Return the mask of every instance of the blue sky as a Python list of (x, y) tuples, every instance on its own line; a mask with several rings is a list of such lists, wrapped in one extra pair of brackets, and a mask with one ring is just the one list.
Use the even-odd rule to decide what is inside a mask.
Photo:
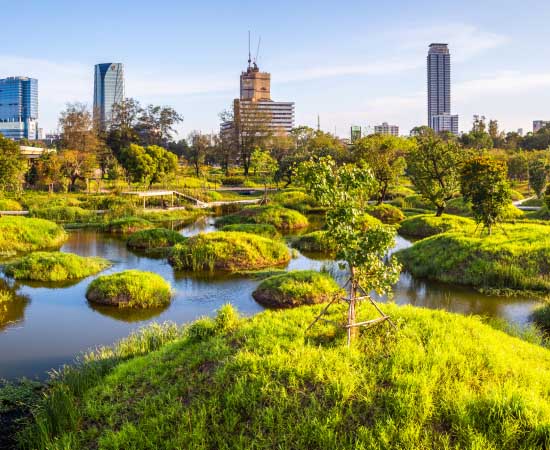
[(93, 87), (93, 65), (100, 62), (123, 62), (126, 70), (126, 94), (143, 102), (174, 106), (186, 118), (179, 130), (181, 137), (196, 129), (208, 132), (218, 129), (218, 113), (229, 106), (238, 93), (240, 71), (246, 67), (248, 30), (252, 31), (254, 42), (261, 35), (260, 68), (272, 74), (272, 96), (274, 100), (296, 101), (296, 123), (315, 126), (319, 113), (322, 128), (346, 137), (350, 125), (372, 126), (385, 121), (399, 125), (403, 134), (426, 121), (426, 92), (425, 59), (429, 42), (449, 42), (452, 58), (452, 110), (460, 115), (460, 129), (469, 129), (473, 113), (497, 119), (502, 128), (531, 130), (532, 119), (550, 119), (550, 2), (534, 1), (488, 0), (443, 2), (425, 1), (284, 1), (270, 2), (246, 1), (116, 1), (96, 0), (92, 2), (26, 0), (25, 2), (1, 1), (0, 35), (4, 44), (0, 49), (0, 76), (25, 75), (39, 78), (40, 124), (46, 131), (55, 130), (59, 113), (67, 102), (79, 101), (91, 104)]

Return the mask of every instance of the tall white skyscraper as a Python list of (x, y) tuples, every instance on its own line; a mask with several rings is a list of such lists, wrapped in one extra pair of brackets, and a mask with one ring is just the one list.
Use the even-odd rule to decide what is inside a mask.
[(105, 63), (95, 65), (94, 88), (94, 117), (100, 122), (103, 127), (107, 126), (111, 119), (113, 105), (122, 102), (124, 98), (124, 69), (122, 63)]

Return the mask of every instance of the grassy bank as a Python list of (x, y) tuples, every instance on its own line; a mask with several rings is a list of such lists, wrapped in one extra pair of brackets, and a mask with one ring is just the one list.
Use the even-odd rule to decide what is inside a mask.
[(246, 208), (237, 213), (222, 217), (217, 221), (217, 225), (221, 226), (242, 223), (269, 224), (280, 230), (287, 231), (301, 229), (307, 227), (309, 223), (307, 218), (299, 212), (295, 210), (276, 206), (255, 206)]
[[(25, 448), (67, 449), (72, 448), (130, 449), (220, 448), (365, 449), (545, 449), (550, 445), (550, 351), (491, 328), (479, 319), (419, 308), (385, 305), (400, 330), (388, 333), (383, 330), (362, 334), (353, 349), (346, 349), (344, 332), (329, 324), (316, 324), (306, 336), (305, 330), (322, 308), (318, 306), (263, 313), (250, 319), (236, 319), (231, 309), (224, 307), (215, 319), (203, 319), (184, 329), (157, 326), (120, 343), (114, 349), (99, 349), (80, 369), (69, 369), (50, 389), (35, 412), (33, 421), (19, 437)], [(326, 318), (341, 322), (345, 307), (335, 307)], [(361, 307), (359, 320), (375, 317)]]
[(5, 274), (18, 280), (55, 281), (73, 280), (83, 278), (99, 272), (112, 265), (108, 260), (97, 257), (85, 257), (74, 254), (57, 252), (35, 252), (25, 256), (19, 260), (5, 266)]
[(45, 249), (54, 249), (59, 247), (67, 240), (67, 234), (59, 225), (47, 220), (30, 218), (5, 216), (0, 218), (0, 257), (11, 256), (20, 253)]
[(544, 296), (550, 294), (550, 226), (522, 223), (518, 224), (505, 224), (497, 228), (492, 235), (469, 232), (450, 232), (436, 235), (417, 242), (411, 247), (396, 254), (407, 270), (415, 276), (467, 285), (501, 294), (512, 294), (519, 291), (532, 291)]
[(306, 252), (311, 252), (322, 253), (330, 255), (334, 254), (336, 251), (336, 245), (329, 237), (326, 231), (322, 230), (318, 230), (295, 238), (292, 243), (293, 247)]
[(399, 229), (399, 233), (406, 236), (423, 238), (451, 231), (467, 231), (473, 233), (476, 226), (474, 221), (470, 219), (458, 216), (444, 214), (438, 218), (433, 214), (424, 214), (407, 218), (401, 222)]
[(290, 259), (290, 255), (286, 245), (282, 242), (244, 232), (214, 232), (190, 237), (186, 242), (176, 245), (173, 249), (169, 258), (170, 264), (177, 270), (210, 271), (229, 271), (254, 270), (282, 265), (288, 263)]
[(139, 231), (130, 235), (127, 241), (127, 246), (132, 249), (145, 250), (159, 248), (171, 247), (186, 240), (184, 236), (175, 231), (163, 228), (153, 228), (155, 229), (150, 229)]
[(253, 234), (269, 238), (274, 239), (280, 238), (281, 236), (277, 230), (273, 225), (265, 224), (235, 224), (231, 225), (226, 225), (222, 227), (220, 231), (233, 232), (244, 232)]

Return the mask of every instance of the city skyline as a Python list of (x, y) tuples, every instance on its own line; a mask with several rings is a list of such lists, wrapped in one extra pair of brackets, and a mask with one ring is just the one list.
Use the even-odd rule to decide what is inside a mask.
[[(547, 61), (550, 51), (542, 47), (535, 51), (530, 44), (542, 36), (544, 10), (550, 12), (550, 6), (535, 4), (542, 14), (531, 17), (518, 29), (508, 27), (503, 19), (518, 10), (514, 5), (491, 2), (478, 8), (444, 5), (434, 13), (427, 2), (419, 2), (413, 10), (399, 0), (396, 5), (403, 13), (391, 20), (378, 16), (379, 6), (347, 2), (358, 13), (353, 15), (327, 6), (314, 12), (298, 4), (292, 19), (277, 8), (269, 19), (242, 10), (239, 15), (217, 2), (189, 7), (185, 11), (174, 2), (161, 2), (174, 11), (161, 27), (157, 13), (141, 14), (130, 10), (121, 25), (114, 21), (123, 6), (117, 4), (104, 21), (105, 33), (98, 37), (90, 31), (101, 21), (99, 15), (89, 9), (65, 8), (66, 2), (56, 1), (47, 9), (32, 0), (21, 8), (33, 8), (28, 40), (10, 52), (0, 52), (0, 78), (21, 74), (40, 79), (41, 126), (48, 131), (55, 130), (59, 113), (67, 102), (80, 101), (91, 105), (90, 87), (93, 83), (92, 67), (99, 62), (113, 60), (123, 62), (126, 70), (126, 94), (143, 102), (171, 105), (185, 117), (179, 136), (184, 136), (195, 128), (208, 132), (218, 128), (218, 115), (237, 95), (240, 86), (233, 80), (247, 61), (246, 31), (251, 28), (254, 42), (262, 35), (259, 62), (263, 70), (272, 73), (273, 97), (296, 102), (296, 124), (316, 127), (318, 114), (322, 129), (346, 136), (351, 124), (372, 125), (385, 121), (399, 125), (404, 135), (414, 126), (426, 124), (425, 75), (425, 48), (432, 42), (448, 42), (453, 52), (453, 113), (461, 116), (460, 130), (468, 130), (474, 113), (497, 119), (502, 127), (512, 132), (518, 128), (531, 129), (533, 120), (548, 118), (546, 105), (550, 103), (550, 73)], [(56, 10), (55, 22), (68, 24), (72, 39), (66, 39), (66, 33), (51, 32), (45, 38), (32, 26), (36, 14), (50, 14)], [(195, 23), (215, 7), (227, 21), (222, 23), (219, 18), (199, 31)], [(325, 38), (318, 33), (333, 21), (345, 19), (350, 24)], [(186, 27), (173, 27), (178, 14), (185, 17)], [(75, 25), (75, 17), (87, 14), (87, 23)], [(152, 32), (139, 33), (148, 20)], [(278, 27), (271, 26), (278, 19), (284, 19)], [(34, 36), (39, 45), (30, 45)], [(14, 25), (7, 23), (6, 33)]]

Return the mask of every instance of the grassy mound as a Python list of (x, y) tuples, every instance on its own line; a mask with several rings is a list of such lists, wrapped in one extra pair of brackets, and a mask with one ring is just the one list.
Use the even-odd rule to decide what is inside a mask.
[(31, 209), (30, 214), (32, 217), (36, 217), (51, 220), (58, 222), (66, 222), (75, 223), (79, 222), (84, 223), (99, 220), (97, 214), (93, 211), (87, 210), (77, 206), (52, 206), (50, 207), (40, 207)]
[(126, 271), (110, 275), (101, 276), (92, 281), (89, 286), (86, 293), (86, 298), (91, 302), (100, 304), (117, 306), (120, 308), (140, 308), (159, 307), (170, 303), (172, 294), (170, 284), (159, 275), (151, 272), (147, 272), (136, 270), (126, 270)]
[(296, 210), (302, 212), (307, 212), (313, 208), (318, 206), (314, 198), (310, 196), (304, 192), (300, 191), (284, 191), (276, 194), (272, 196), (272, 200), (277, 203), (283, 207)]
[(227, 225), (222, 227), (220, 231), (229, 232), (244, 232), (254, 234), (265, 237), (273, 239), (279, 238), (280, 234), (274, 226), (269, 224), (234, 224), (232, 225)]
[(405, 217), (403, 213), (400, 209), (395, 206), (388, 204), (383, 204), (370, 207), (368, 213), (369, 214), (378, 219), (383, 223), (388, 224), (394, 224), (398, 223), (404, 219)]
[(255, 300), (261, 304), (270, 307), (281, 308), (285, 308), (322, 303), (329, 300), (339, 293), (341, 289), (332, 277), (328, 274), (307, 270), (302, 271), (293, 271), (267, 278), (263, 281), (252, 294)]
[(103, 231), (111, 234), (120, 235), (124, 235), (134, 233), (142, 230), (154, 228), (154, 224), (145, 219), (132, 216), (116, 219), (109, 222), (103, 226)]
[(19, 253), (39, 250), (44, 249), (52, 249), (60, 247), (67, 240), (67, 233), (59, 226), (53, 222), (47, 220), (30, 218), (6, 216), (8, 217), (0, 217), (0, 256), (9, 256)]
[(75, 254), (56, 252), (34, 252), (26, 256), (15, 262), (8, 264), (5, 268), (5, 273), (9, 276), (19, 280), (52, 281), (59, 281), (79, 279), (98, 273), (111, 265), (109, 261), (98, 257), (83, 257)]
[(399, 233), (407, 236), (423, 238), (450, 231), (456, 231), (467, 230), (473, 232), (475, 228), (475, 222), (470, 219), (452, 215), (445, 214), (439, 217), (432, 214), (425, 214), (410, 217), (406, 219), (400, 224)]
[(130, 235), (127, 241), (127, 246), (132, 249), (144, 250), (156, 248), (172, 247), (178, 243), (184, 242), (187, 239), (176, 231), (163, 228), (156, 228), (154, 229), (150, 229), (139, 231)]
[[(97, 350), (81, 368), (67, 369), (61, 379), (53, 383), (32, 416), (34, 421), (20, 436), (25, 448), (170, 449), (180, 448), (329, 449), (545, 449), (550, 442), (550, 350), (510, 336), (482, 323), (482, 319), (426, 309), (383, 305), (399, 328), (398, 332), (373, 331), (362, 334), (351, 349), (346, 348), (344, 332), (327, 323), (318, 323), (306, 334), (305, 329), (322, 309), (322, 305), (266, 312), (249, 319), (239, 319), (225, 306), (215, 319), (203, 319), (180, 331), (173, 325), (148, 328), (113, 347)], [(344, 315), (344, 304), (331, 309), (326, 319), (341, 322)], [(368, 308), (361, 308), (358, 320), (375, 318), (375, 312), (367, 315)]]
[(272, 225), (279, 230), (294, 230), (307, 227), (309, 223), (307, 218), (297, 211), (290, 209), (277, 206), (256, 206), (246, 208), (235, 214), (229, 215), (218, 219), (217, 224), (221, 226), (242, 223), (254, 223), (259, 224), (264, 223)]
[(0, 211), (20, 211), (23, 209), (21, 205), (15, 200), (7, 198), (0, 198)]
[(315, 231), (298, 237), (293, 241), (292, 245), (301, 251), (332, 254), (336, 251), (334, 242), (329, 237), (326, 231), (322, 230), (320, 231)]
[(254, 270), (286, 264), (290, 259), (290, 254), (284, 243), (248, 233), (238, 232), (214, 232), (190, 237), (186, 242), (176, 245), (172, 250), (169, 260), (170, 264), (177, 270), (210, 271), (218, 270), (227, 271)]
[(505, 224), (495, 230), (491, 236), (468, 232), (450, 232), (436, 235), (417, 242), (411, 247), (396, 254), (407, 269), (415, 276), (468, 285), (485, 290), (488, 289), (505, 294), (524, 290), (546, 294), (550, 293), (550, 226), (522, 223), (517, 225)]

